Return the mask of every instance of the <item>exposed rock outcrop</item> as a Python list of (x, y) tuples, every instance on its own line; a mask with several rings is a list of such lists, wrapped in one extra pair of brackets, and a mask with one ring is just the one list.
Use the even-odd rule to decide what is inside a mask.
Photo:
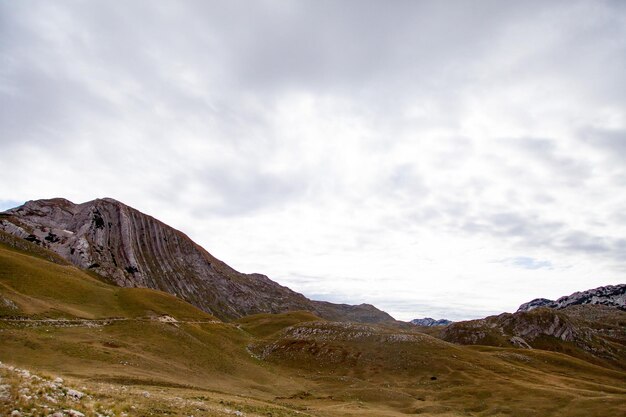
[(442, 319), (436, 320), (432, 318), (428, 317), (425, 318), (419, 319), (410, 320), (412, 321), (409, 323), (419, 326), (429, 327), (442, 326), (446, 326), (454, 322), (451, 321), (446, 319)]
[(442, 329), (439, 335), (441, 339), (457, 344), (487, 345), (504, 347), (537, 348), (562, 352), (601, 364), (606, 363), (622, 369), (626, 367), (626, 329), (623, 325), (626, 320), (626, 313), (621, 310), (600, 305), (585, 304), (572, 306), (560, 310), (543, 307), (514, 313), (506, 313), (481, 319), (454, 323)]
[(528, 311), (541, 307), (548, 307), (554, 303), (554, 300), (550, 300), (545, 298), (538, 298), (530, 301), (521, 305), (518, 309), (517, 311)]
[(265, 275), (240, 273), (213, 256), (181, 232), (148, 215), (110, 198), (99, 199), (81, 204), (75, 204), (65, 199), (55, 199), (30, 201), (19, 207), (0, 213), (0, 230), (54, 252), (78, 267), (95, 272), (120, 286), (153, 288), (178, 296), (203, 310), (223, 319), (231, 319), (262, 312), (274, 313), (298, 310), (308, 310), (321, 317), (335, 320), (373, 322), (393, 322), (394, 318), (370, 305), (352, 306), (313, 301), (271, 280)]
[(455, 323), (443, 329), (441, 333), (442, 339), (452, 342), (463, 344), (492, 344), (496, 340), (500, 338), (504, 341), (517, 345), (510, 340), (514, 338), (520, 338), (527, 342), (531, 342), (541, 336), (550, 336), (566, 341), (573, 341), (576, 333), (576, 329), (564, 314), (558, 314), (549, 310), (538, 310), (528, 313), (506, 313), (496, 316), (492, 316), (482, 319)]
[(576, 292), (568, 296), (564, 296), (555, 301), (543, 298), (539, 298), (523, 304), (519, 307), (518, 311), (529, 311), (539, 307), (544, 307), (556, 309), (563, 309), (570, 306), (587, 304), (600, 305), (619, 308), (626, 311), (626, 284), (619, 285), (612, 285), (604, 286), (580, 292)]

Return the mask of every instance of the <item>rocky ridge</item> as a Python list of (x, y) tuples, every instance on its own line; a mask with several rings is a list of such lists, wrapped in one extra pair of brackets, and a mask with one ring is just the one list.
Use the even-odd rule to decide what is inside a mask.
[(543, 298), (535, 299), (521, 305), (517, 311), (529, 311), (539, 307), (543, 307), (557, 309), (563, 309), (569, 306), (590, 304), (597, 305), (602, 305), (626, 310), (626, 284), (621, 284), (617, 285), (610, 285), (584, 291), (574, 293), (570, 295), (561, 297), (555, 301)]
[[(578, 330), (571, 322), (566, 315), (546, 310), (537, 310), (531, 313), (524, 312), (512, 314), (506, 313), (481, 319), (462, 322), (450, 326), (442, 330), (441, 335), (442, 339), (460, 344), (489, 344), (496, 338), (501, 337), (507, 340), (512, 344), (522, 347), (529, 347), (527, 340), (531, 342), (541, 336), (550, 336), (565, 341), (573, 341), (578, 334)], [(520, 338), (525, 341), (520, 346)]]
[(51, 251), (80, 268), (92, 271), (120, 286), (152, 288), (170, 293), (222, 319), (229, 320), (256, 313), (274, 313), (299, 310), (306, 310), (329, 320), (373, 322), (395, 322), (392, 317), (368, 304), (353, 306), (314, 301), (271, 280), (265, 275), (240, 273), (213, 256), (183, 233), (154, 218), (113, 199), (107, 198), (76, 204), (61, 198), (30, 201), (19, 207), (0, 213), (0, 230)]
[(428, 317), (424, 318), (411, 320), (410, 323), (418, 326), (431, 327), (442, 326), (446, 326), (454, 322), (451, 321), (446, 319), (442, 319), (436, 320), (432, 318)]
[(516, 313), (506, 313), (482, 319), (453, 323), (441, 330), (439, 338), (456, 344), (486, 345), (503, 347), (536, 348), (566, 353), (599, 364), (621, 369), (626, 368), (626, 313), (623, 307), (623, 302), (625, 285), (602, 287), (573, 294), (554, 301), (543, 299), (537, 299), (522, 305)]

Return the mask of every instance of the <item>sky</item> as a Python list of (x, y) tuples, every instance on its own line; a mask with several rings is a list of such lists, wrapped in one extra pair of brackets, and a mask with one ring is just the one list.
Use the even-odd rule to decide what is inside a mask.
[(403, 321), (426, 316), (459, 320), (515, 311), (520, 304), (540, 296), (553, 299), (573, 292), (626, 281), (626, 1), (321, 1), (20, 1), (0, 0), (0, 210), (34, 199), (64, 197), (77, 203), (104, 197), (114, 198), (153, 216), (182, 231), (219, 258), (242, 272), (258, 272), (311, 298), (350, 304), (371, 303)]

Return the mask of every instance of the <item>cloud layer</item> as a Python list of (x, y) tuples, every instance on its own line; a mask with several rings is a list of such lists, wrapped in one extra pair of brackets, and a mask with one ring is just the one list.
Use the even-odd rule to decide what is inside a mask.
[(626, 9), (622, 1), (446, 2), (303, 1), (245, 2), (145, 1), (116, 2), (30, 1), (0, 3), (0, 166), (0, 204), (5, 207), (28, 199), (62, 196), (78, 202), (106, 196), (117, 198), (186, 232), (214, 254), (244, 272), (258, 271), (309, 296), (340, 302), (371, 302), (404, 320), (427, 315), (460, 320), (513, 309), (533, 297), (556, 297), (596, 286), (622, 282), (626, 268), (626, 108)]

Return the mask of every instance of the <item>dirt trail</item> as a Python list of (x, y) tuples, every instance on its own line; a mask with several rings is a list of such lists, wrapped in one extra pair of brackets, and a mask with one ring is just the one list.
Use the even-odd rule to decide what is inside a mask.
[(0, 323), (17, 324), (24, 324), (29, 327), (42, 326), (73, 327), (97, 327), (109, 325), (115, 322), (129, 321), (142, 322), (158, 322), (167, 323), (175, 325), (180, 324), (223, 324), (223, 322), (216, 320), (179, 320), (169, 316), (160, 316), (156, 317), (134, 318), (120, 318), (118, 317), (102, 319), (43, 319), (21, 318), (0, 318)]

